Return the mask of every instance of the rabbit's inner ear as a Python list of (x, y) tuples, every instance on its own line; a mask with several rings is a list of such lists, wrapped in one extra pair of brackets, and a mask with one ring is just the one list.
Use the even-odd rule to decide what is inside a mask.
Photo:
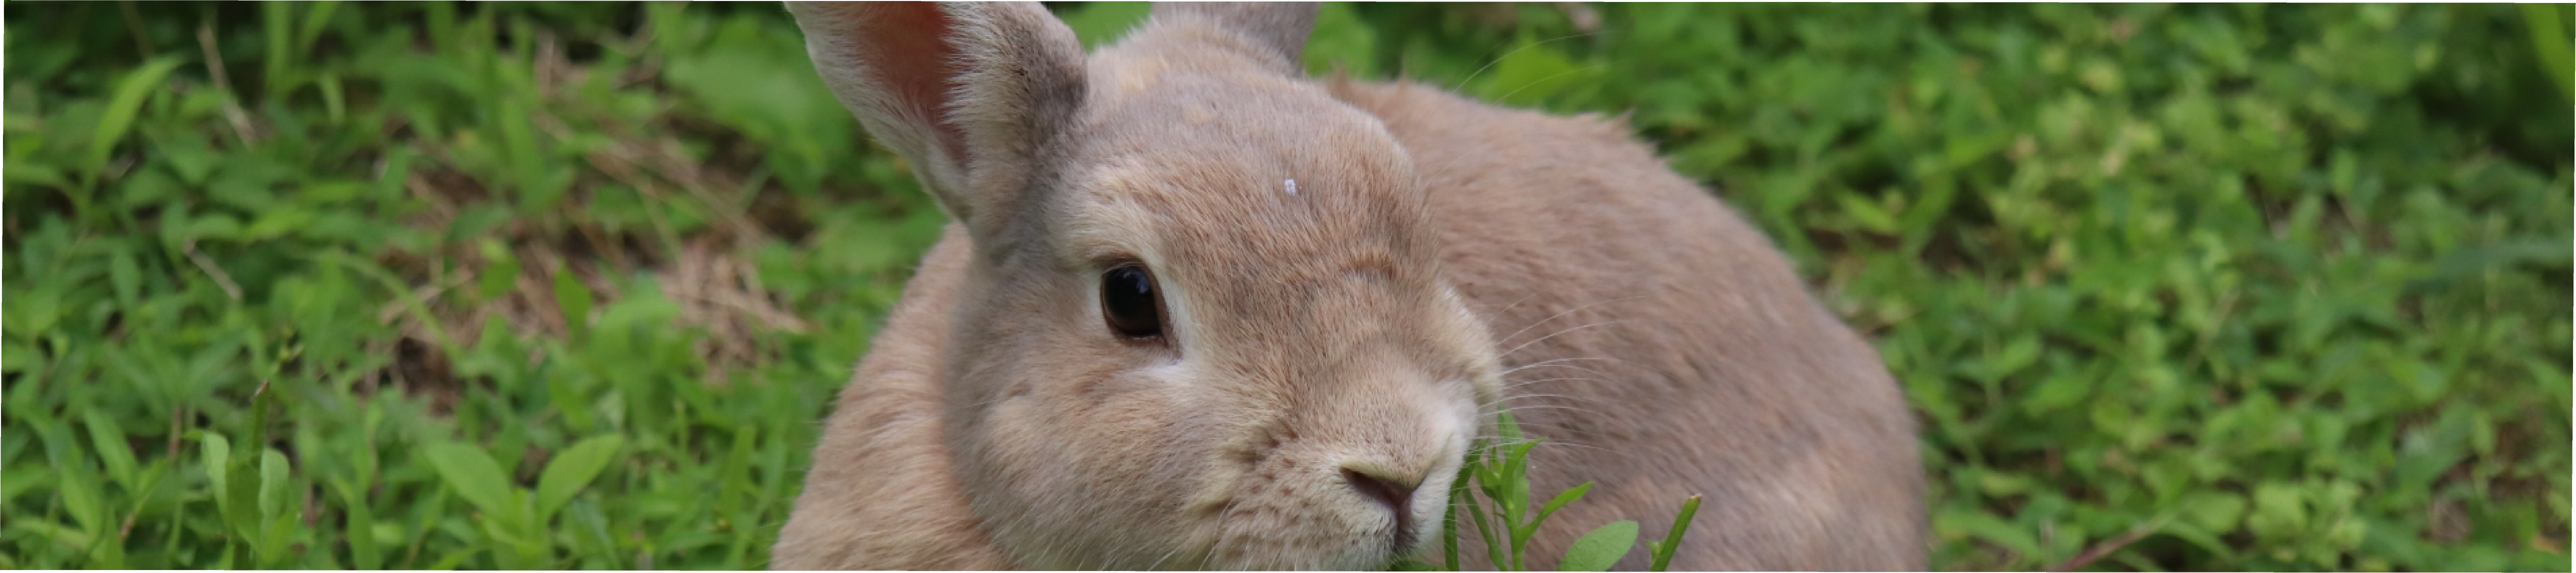
[(875, 138), (905, 157), (944, 209), (979, 235), (987, 235), (1016, 200), (1007, 190), (1022, 189), (1037, 152), (1034, 146), (1068, 124), (1082, 96), (1084, 55), (1071, 30), (1038, 3), (789, 2), (819, 75)]
[(872, 135), (912, 163), (928, 187), (949, 189), (964, 184), (965, 133), (946, 117), (951, 79), (956, 76), (957, 47), (948, 40), (954, 32), (954, 20), (934, 3), (861, 3), (789, 2), (788, 6), (804, 33), (809, 54), (820, 76)]

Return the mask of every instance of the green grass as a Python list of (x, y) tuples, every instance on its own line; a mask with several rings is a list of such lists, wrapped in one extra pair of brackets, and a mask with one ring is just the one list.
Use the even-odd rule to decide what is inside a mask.
[[(1390, 568), (1396, 571), (1465, 571), (1460, 548), (1463, 539), (1480, 540), (1487, 551), (1486, 561), (1499, 571), (1606, 571), (1637, 547), (1638, 521), (1620, 520), (1597, 526), (1570, 544), (1556, 567), (1531, 567), (1526, 556), (1534, 533), (1555, 511), (1581, 500), (1597, 482), (1586, 482), (1553, 495), (1535, 508), (1527, 474), (1529, 453), (1546, 442), (1544, 437), (1523, 434), (1511, 412), (1497, 412), (1496, 437), (1480, 441), (1467, 456), (1459, 477), (1450, 487), (1451, 508), (1444, 520), (1436, 554), (1424, 556), (1427, 560), (1399, 559)], [(1666, 571), (1703, 498), (1693, 494), (1684, 499), (1663, 539), (1648, 541), (1649, 571)]]
[[(7, 3), (0, 314), (0, 566), (15, 568), (759, 568), (796, 491), (820, 418), (940, 220), (899, 163), (870, 144), (812, 74), (791, 21), (773, 4), (90, 3)], [(1934, 565), (1946, 569), (2569, 570), (2571, 134), (2566, 8), (2490, 5), (1598, 5), (1595, 31), (1555, 5), (1330, 5), (1309, 59), (1371, 78), (1406, 74), (1493, 101), (1565, 111), (1629, 112), (1639, 133), (1774, 234), (1838, 312), (1873, 336), (1920, 412), (1933, 487)], [(1114, 35), (1141, 10), (1118, 4), (1062, 8), (1089, 39)]]

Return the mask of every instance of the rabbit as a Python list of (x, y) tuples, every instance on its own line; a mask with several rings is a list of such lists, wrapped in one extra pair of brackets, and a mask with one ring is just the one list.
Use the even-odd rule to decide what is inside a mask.
[[(1671, 563), (1678, 570), (1923, 570), (1928, 536), (1915, 420), (1877, 350), (1821, 305), (1769, 240), (1697, 183), (1673, 172), (1619, 120), (1497, 108), (1414, 83), (1306, 78), (1300, 60), (1317, 6), (1299, 3), (1156, 4), (1139, 28), (1091, 54), (1039, 3), (787, 2), (818, 73), (874, 139), (901, 156), (948, 219), (832, 409), (770, 563), (776, 569), (1369, 569), (1436, 552), (1461, 464), (1505, 410), (1540, 439), (1528, 474), (1539, 499), (1588, 481), (1594, 489), (1547, 520), (1530, 543), (1530, 563), (1551, 566), (1583, 532), (1618, 519), (1639, 521), (1642, 539), (1663, 539), (1685, 497), (1706, 496)], [(1470, 568), (1491, 567), (1473, 530), (1459, 536)], [(1616, 563), (1623, 570), (1647, 567), (1642, 548)]]

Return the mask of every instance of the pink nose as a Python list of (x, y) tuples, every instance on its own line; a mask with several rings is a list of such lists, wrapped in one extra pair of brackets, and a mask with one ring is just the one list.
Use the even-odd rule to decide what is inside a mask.
[(1364, 496), (1374, 499), (1387, 506), (1393, 514), (1395, 523), (1394, 534), (1396, 545), (1400, 547), (1411, 546), (1417, 533), (1409, 508), (1411, 496), (1420, 483), (1420, 479), (1406, 480), (1384, 475), (1346, 468), (1343, 472), (1346, 481)]

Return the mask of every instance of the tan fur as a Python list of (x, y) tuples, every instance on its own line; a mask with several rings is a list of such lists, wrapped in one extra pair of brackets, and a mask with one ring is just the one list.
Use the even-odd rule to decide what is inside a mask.
[[(1635, 519), (1656, 540), (1684, 496), (1707, 495), (1674, 569), (1922, 569), (1926, 537), (1913, 422), (1876, 352), (1809, 296), (1791, 267), (1758, 232), (1611, 122), (1498, 109), (1411, 84), (1320, 83), (1293, 76), (1312, 6), (1159, 6), (1147, 25), (1085, 60), (1061, 26), (1034, 4), (791, 4), (825, 78), (875, 135), (906, 156), (957, 222), (930, 253), (832, 413), (802, 495), (772, 554), (776, 569), (1110, 568), (1371, 568), (1438, 537), (1430, 526), (1408, 546), (1393, 537), (1394, 514), (1345, 483), (1343, 469), (1422, 482), (1406, 512), (1434, 528), (1466, 445), (1501, 407), (1550, 441), (1533, 454), (1534, 486), (1543, 496), (1588, 480), (1599, 484), (1538, 534), (1533, 564), (1551, 564), (1574, 537), (1608, 520)], [(1168, 311), (1164, 343), (1136, 343), (1108, 332), (1098, 307), (1098, 276), (1120, 260), (1151, 268)], [(956, 57), (937, 67), (891, 59), (923, 45), (922, 29)], [(1642, 549), (1620, 565), (1643, 568)]]

